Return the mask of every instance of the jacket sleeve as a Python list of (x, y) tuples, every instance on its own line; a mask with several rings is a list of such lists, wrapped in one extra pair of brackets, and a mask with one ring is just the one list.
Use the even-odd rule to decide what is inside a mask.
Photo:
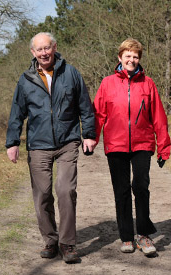
[(171, 142), (168, 132), (168, 126), (167, 117), (164, 110), (162, 103), (155, 84), (154, 85), (154, 81), (152, 84), (153, 84), (151, 91), (151, 111), (152, 121), (154, 129), (155, 135), (156, 133), (157, 147), (157, 158), (159, 159), (161, 156), (163, 160), (167, 160), (169, 157), (170, 156)]
[(82, 135), (84, 139), (95, 139), (96, 137), (95, 124), (95, 120), (94, 113), (90, 97), (83, 79), (79, 72), (77, 71), (78, 83), (77, 87), (78, 95), (78, 101), (80, 120), (81, 118)]
[(95, 111), (95, 118), (96, 136), (96, 142), (98, 143), (100, 138), (101, 130), (105, 122), (107, 116), (107, 112), (105, 96), (105, 89), (104, 80), (103, 80), (98, 90), (93, 103), (94, 113)]
[(23, 96), (21, 85), (20, 87), (19, 82), (16, 87), (12, 103), (11, 111), (9, 119), (8, 124), (6, 139), (6, 148), (9, 148), (13, 146), (19, 146), (20, 144), (20, 137), (24, 120), (27, 116), (27, 112), (25, 103), (24, 94)]

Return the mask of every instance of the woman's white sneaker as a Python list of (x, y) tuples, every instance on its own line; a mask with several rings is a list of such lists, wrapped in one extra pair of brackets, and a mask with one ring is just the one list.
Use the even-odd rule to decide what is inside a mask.
[(134, 252), (134, 248), (133, 243), (132, 241), (127, 241), (129, 242), (123, 242), (121, 246), (121, 252), (126, 253), (130, 253)]
[(144, 254), (148, 256), (149, 255), (155, 254), (156, 253), (156, 249), (154, 245), (152, 240), (147, 236), (139, 235), (137, 235), (137, 248), (143, 251)]

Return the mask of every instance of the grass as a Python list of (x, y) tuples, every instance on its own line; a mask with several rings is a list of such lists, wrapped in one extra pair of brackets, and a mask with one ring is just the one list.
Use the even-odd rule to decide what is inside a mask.
[(15, 223), (8, 225), (10, 226), (9, 230), (5, 231), (5, 234), (3, 234), (3, 240), (1, 240), (1, 246), (6, 245), (8, 243), (10, 243), (11, 246), (11, 242), (21, 242), (22, 238), (22, 234), (21, 234), (25, 228), (25, 224), (23, 224), (23, 220), (21, 223), (19, 223), (13, 222)]
[(24, 140), (21, 144), (20, 149), (20, 155), (17, 164), (12, 163), (8, 158), (6, 153), (6, 149), (4, 145), (5, 144), (5, 140), (4, 136), (0, 136), (0, 160), (1, 158), (0, 167), (0, 176), (1, 174), (0, 181), (0, 198), (1, 196), (0, 205), (0, 209), (7, 207), (10, 204), (13, 197), (14, 192), (18, 187), (21, 181), (23, 181), (27, 176), (28, 178), (29, 172), (27, 162), (27, 154), (25, 148), (25, 144)]
[[(16, 213), (15, 206), (18, 201), (15, 201), (14, 193), (18, 190), (25, 179), (29, 177), (29, 172), (27, 162), (27, 154), (25, 148), (25, 141), (22, 142), (20, 148), (20, 155), (17, 164), (12, 163), (8, 158), (6, 153), (5, 142), (5, 135), (1, 131), (0, 142), (0, 196), (0, 210), (3, 214), (1, 219), (0, 250), (0, 258), (2, 262), (6, 257), (8, 258), (12, 257), (14, 252), (17, 253), (19, 247), (21, 246), (27, 231), (29, 222), (28, 212), (34, 212), (32, 202), (28, 202), (24, 205), (19, 206), (20, 213)], [(8, 219), (8, 210), (11, 208), (13, 212)]]
[[(32, 222), (32, 220), (25, 214), (27, 213), (22, 213), (22, 215), (17, 218), (16, 217), (14, 221), (10, 221), (6, 224), (2, 226), (1, 224), (1, 228), (0, 243), (1, 243), (0, 248), (0, 258), (1, 260), (12, 257), (15, 250), (15, 254), (19, 253), (19, 248), (22, 246), (23, 242), (28, 230), (28, 224)], [(26, 207), (26, 206), (27, 205), (23, 206)], [(28, 212), (28, 207), (27, 210)]]

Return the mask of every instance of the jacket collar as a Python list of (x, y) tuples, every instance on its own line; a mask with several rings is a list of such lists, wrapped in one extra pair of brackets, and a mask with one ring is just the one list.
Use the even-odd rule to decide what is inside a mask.
[(133, 79), (131, 78), (135, 79), (139, 77), (141, 75), (145, 75), (145, 74), (144, 70), (140, 64), (139, 63), (138, 68), (133, 76), (130, 78), (128, 76), (127, 70), (122, 70), (122, 66), (121, 62), (119, 62), (116, 67), (114, 71), (115, 71), (115, 75), (116, 73), (119, 77), (124, 78), (126, 78)]
[[(28, 70), (27, 69), (24, 73), (25, 78), (41, 87), (42, 88), (47, 92), (47, 90), (45, 86), (38, 73), (36, 63), (37, 63), (37, 59), (35, 58), (33, 58), (31, 62), (31, 65)], [(65, 59), (62, 58), (60, 54), (56, 52), (55, 54), (55, 58), (54, 73), (54, 78), (52, 79), (55, 79), (55, 75), (56, 77), (58, 71), (62, 66), (62, 65), (66, 63)]]

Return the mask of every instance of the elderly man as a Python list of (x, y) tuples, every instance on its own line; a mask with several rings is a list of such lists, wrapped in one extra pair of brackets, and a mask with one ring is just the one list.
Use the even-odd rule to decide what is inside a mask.
[[(16, 164), (19, 155), (20, 135), (21, 135), (23, 122), (27, 117), (27, 139), (28, 161), (30, 172), (34, 203), (40, 231), (45, 243), (45, 247), (40, 253), (41, 257), (46, 258), (53, 258), (60, 252), (65, 262), (76, 262), (80, 259), (76, 250), (76, 201), (77, 195), (76, 191), (77, 181), (77, 162), (81, 140), (81, 130), (83, 139), (83, 151), (92, 152), (95, 146), (95, 133), (94, 116), (90, 98), (83, 80), (79, 72), (72, 66), (66, 63), (66, 62), (57, 51), (56, 42), (53, 36), (49, 33), (38, 33), (31, 39), (30, 46), (34, 58), (29, 69), (22, 74), (17, 85), (14, 96), (8, 125), (6, 145), (8, 158)], [(52, 172), (53, 164), (56, 159), (57, 165), (57, 180), (55, 185), (55, 189), (58, 199), (58, 205), (60, 220), (58, 233), (55, 219), (54, 198), (52, 192)]]

